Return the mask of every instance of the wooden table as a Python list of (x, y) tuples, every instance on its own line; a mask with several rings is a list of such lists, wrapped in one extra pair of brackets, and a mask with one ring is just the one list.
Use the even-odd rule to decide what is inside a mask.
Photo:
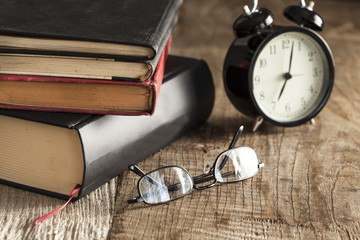
[[(239, 183), (219, 185), (205, 191), (196, 191), (182, 199), (164, 205), (150, 207), (143, 204), (128, 205), (125, 201), (137, 195), (136, 183), (138, 178), (134, 173), (126, 172), (84, 198), (70, 205), (59, 214), (34, 227), (27, 227), (26, 223), (57, 208), (63, 204), (61, 200), (6, 186), (0, 184), (0, 239), (282, 239), (351, 239), (360, 238), (360, 85), (360, 2), (355, 0), (340, 1), (332, 0), (316, 1), (315, 10), (321, 14), (325, 21), (325, 28), (322, 34), (328, 42), (333, 51), (336, 67), (335, 85), (330, 99), (323, 111), (316, 117), (316, 124), (307, 124), (292, 128), (277, 127), (266, 123), (254, 134), (250, 130), (252, 120), (236, 110), (227, 98), (222, 81), (222, 67), (226, 52), (234, 37), (231, 27), (233, 22), (242, 11), (243, 4), (253, 5), (251, 1), (219, 0), (185, 0), (180, 12), (179, 22), (175, 31), (171, 53), (206, 60), (212, 72), (216, 88), (216, 99), (214, 109), (207, 123), (191, 132), (142, 162), (138, 165), (146, 171), (171, 164), (183, 166), (193, 175), (201, 174), (209, 158), (213, 159), (227, 147), (237, 126), (245, 124), (245, 132), (236, 145), (253, 147), (266, 166), (253, 178)], [(298, 4), (299, 1), (275, 1), (260, 1), (260, 6), (267, 7), (275, 14), (275, 24), (292, 24), (282, 16), (282, 12), (288, 4)]]

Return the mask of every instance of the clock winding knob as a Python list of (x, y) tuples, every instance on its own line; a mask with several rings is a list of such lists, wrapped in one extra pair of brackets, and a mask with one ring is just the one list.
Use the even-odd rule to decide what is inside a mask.
[(235, 21), (233, 25), (233, 29), (237, 37), (245, 37), (258, 32), (266, 28), (272, 24), (273, 20), (273, 15), (270, 10), (269, 10), (265, 8), (257, 8), (258, 2), (257, 0), (254, 0), (254, 5), (251, 11), (247, 5), (244, 6), (244, 13), (238, 17)]
[(305, 0), (301, 0), (301, 6), (295, 6), (295, 5), (287, 7), (284, 12), (284, 15), (290, 20), (301, 26), (307, 27), (314, 30), (319, 31), (323, 29), (324, 22), (320, 15), (314, 11), (313, 12), (314, 2), (310, 1), (309, 5), (306, 6)]

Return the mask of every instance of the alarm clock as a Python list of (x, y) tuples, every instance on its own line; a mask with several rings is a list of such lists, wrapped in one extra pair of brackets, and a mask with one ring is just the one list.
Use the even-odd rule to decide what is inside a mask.
[(311, 120), (322, 110), (329, 98), (334, 84), (334, 63), (331, 51), (327, 43), (316, 31), (321, 31), (323, 27), (323, 20), (317, 13), (313, 11), (314, 1), (307, 5), (302, 0), (300, 6), (290, 6), (283, 11), (286, 17), (297, 24), (297, 26), (277, 26), (273, 24), (273, 15), (267, 8), (257, 8), (257, 1), (254, 1), (254, 6), (251, 11), (248, 6), (244, 7), (245, 12), (235, 21), (233, 27), (236, 37), (229, 49), (224, 62), (223, 79), (226, 92), (233, 105), (241, 112), (255, 119), (253, 131), (257, 129), (264, 120), (276, 125), (286, 127), (297, 126)]

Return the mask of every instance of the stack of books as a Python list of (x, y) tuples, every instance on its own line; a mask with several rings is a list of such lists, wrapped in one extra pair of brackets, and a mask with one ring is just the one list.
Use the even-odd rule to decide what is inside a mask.
[(129, 164), (141, 161), (203, 122), (209, 117), (214, 103), (214, 88), (210, 70), (204, 61), (168, 55), (172, 33), (177, 21), (177, 13), (182, 0), (130, 0), (122, 1), (114, 0), (100, 1), (84, 0), (74, 1), (60, 0), (52, 2), (43, 0), (13, 1), (1, 4), (0, 35), (0, 182), (65, 199), (76, 185), (82, 185), (77, 197), (82, 197), (121, 173)]
[(125, 1), (111, 0), (96, 2), (91, 0), (69, 1), (63, 0), (51, 2), (44, 0), (32, 0), (25, 3), (19, 0), (13, 1), (9, 4), (3, 0), (0, 23), (0, 103), (3, 108), (10, 108), (52, 111), (140, 115), (153, 112), (158, 89), (161, 84), (164, 66), (171, 41), (170, 37), (177, 22), (177, 12), (181, 4), (181, 0), (159, 0), (153, 1), (139, 0)]

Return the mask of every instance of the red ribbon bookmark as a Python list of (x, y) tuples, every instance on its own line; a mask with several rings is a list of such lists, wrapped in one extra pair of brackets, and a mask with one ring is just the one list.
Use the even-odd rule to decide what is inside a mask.
[(33, 225), (35, 225), (49, 218), (57, 213), (66, 207), (66, 206), (72, 199), (79, 190), (80, 190), (81, 186), (81, 185), (77, 184), (75, 187), (72, 191), (67, 202), (59, 208), (52, 212), (48, 214), (34, 220)]

